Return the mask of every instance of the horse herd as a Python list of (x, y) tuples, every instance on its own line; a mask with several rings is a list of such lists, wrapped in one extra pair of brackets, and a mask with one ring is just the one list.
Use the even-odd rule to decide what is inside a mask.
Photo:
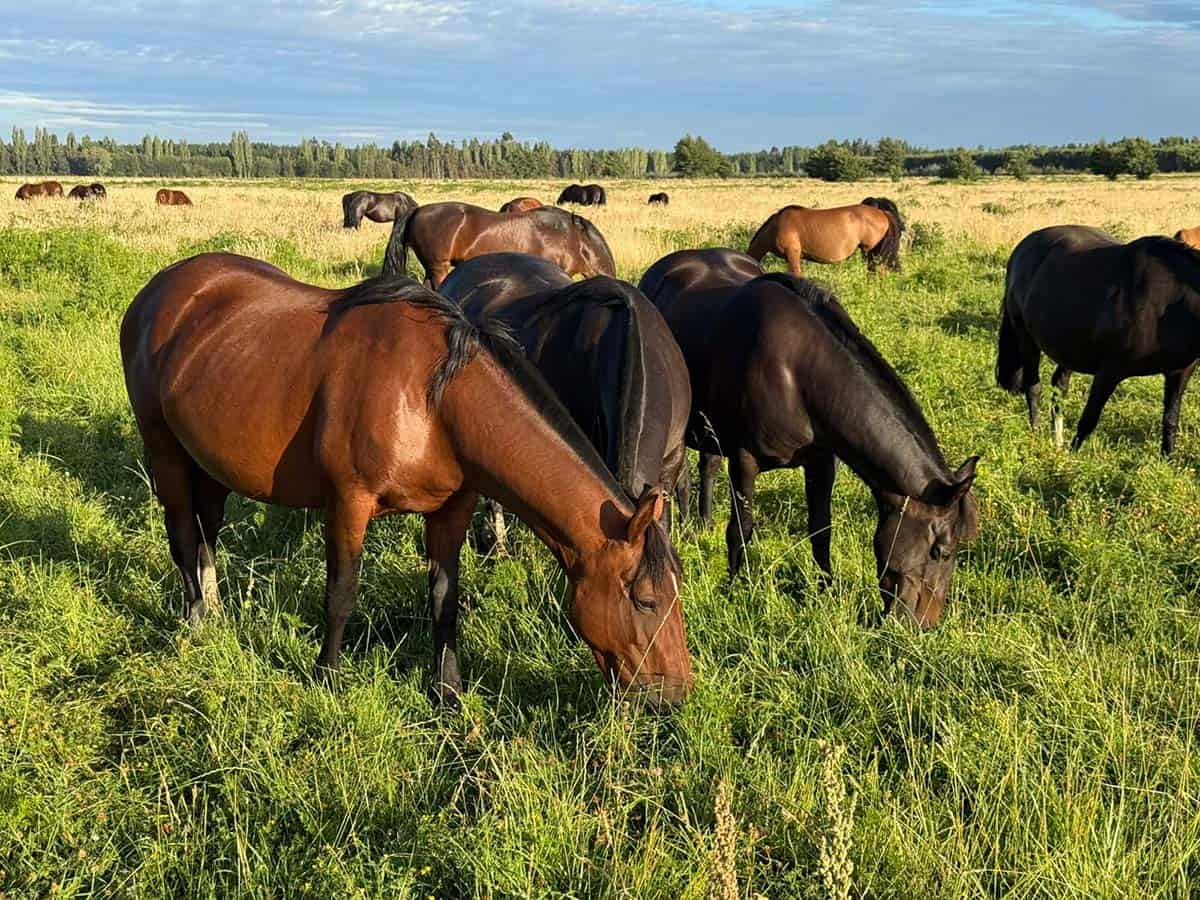
[[(436, 698), (453, 704), (463, 688), (457, 652), (459, 555), (481, 496), (493, 499), (526, 522), (561, 564), (569, 582), (571, 621), (605, 675), (653, 703), (677, 704), (693, 685), (680, 596), (683, 572), (671, 539), (672, 521), (691, 509), (687, 448), (699, 451), (699, 516), (711, 525), (714, 480), (725, 459), (732, 491), (725, 550), (731, 579), (742, 568), (755, 525), (755, 479), (773, 468), (804, 468), (809, 540), (825, 588), (831, 583), (831, 496), (839, 460), (869, 487), (878, 509), (873, 546), (884, 612), (929, 629), (944, 613), (959, 547), (979, 534), (975, 455), (952, 467), (908, 387), (829, 290), (798, 276), (802, 260), (834, 261), (861, 249), (872, 269), (899, 267), (900, 213), (883, 197), (831, 211), (788, 207), (769, 218), (747, 249), (683, 249), (658, 260), (635, 285), (616, 278), (612, 254), (596, 226), (574, 213), (520, 197), (509, 213), (453, 202), (418, 205), (408, 195), (354, 195), (343, 203), (348, 228), (364, 217), (393, 223), (381, 274), (339, 291), (304, 284), (265, 262), (225, 253), (201, 254), (163, 269), (139, 292), (122, 321), (120, 344), (127, 388), (193, 624), (217, 603), (216, 544), (229, 492), (285, 506), (325, 510), (327, 625), (315, 672), (323, 679), (337, 672), (343, 633), (355, 602), (363, 540), (371, 518), (411, 511), (424, 515)], [(1064, 391), (1071, 370), (1095, 375), (1074, 446), (1086, 437), (1119, 379), (1158, 372), (1167, 377), (1162, 450), (1174, 446), (1180, 396), (1200, 352), (1200, 253), (1177, 240), (1152, 236), (1125, 245), (1095, 229), (1066, 225), (1036, 232), (1017, 245), (1008, 266), (995, 375), (1002, 388), (1025, 393), (1036, 425), (1041, 353), (1058, 362), (1054, 383)], [(765, 273), (760, 260), (769, 252), (783, 257), (792, 272)], [(425, 269), (425, 285), (406, 276), (410, 246)]]
[[(36, 198), (55, 198), (64, 196), (62, 184), (56, 180), (22, 184), (18, 189), (15, 196), (16, 200), (30, 200)], [(69, 192), (68, 197), (79, 200), (102, 200), (107, 198), (107, 191), (104, 185), (99, 183), (79, 184)], [(171, 189), (159, 189), (156, 194), (156, 204), (168, 206), (189, 206), (193, 203), (183, 191)]]

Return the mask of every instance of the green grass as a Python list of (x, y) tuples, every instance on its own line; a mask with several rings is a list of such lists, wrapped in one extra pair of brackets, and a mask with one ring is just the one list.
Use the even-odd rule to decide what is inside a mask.
[[(1193, 896), (1200, 881), (1200, 514), (1200, 444), (1194, 403), (1187, 402), (1177, 456), (1168, 464), (1157, 457), (1161, 385), (1150, 378), (1123, 386), (1081, 454), (1055, 452), (1048, 432), (1030, 433), (1020, 401), (995, 389), (991, 373), (1005, 250), (939, 239), (909, 256), (901, 276), (869, 278), (860, 261), (808, 272), (830, 284), (915, 391), (953, 463), (980, 452), (981, 538), (963, 551), (949, 614), (932, 634), (862, 624), (879, 607), (871, 559), (872, 499), (845, 468), (835, 493), (834, 590), (818, 594), (805, 532), (802, 475), (789, 471), (764, 477), (749, 577), (727, 583), (721, 533), (686, 524), (676, 539), (686, 565), (685, 612), (697, 677), (696, 693), (674, 717), (652, 716), (615, 700), (564, 621), (565, 582), (541, 545), (520, 529), (513, 560), (465, 558), (461, 656), (469, 690), (462, 713), (442, 713), (425, 698), (430, 643), (417, 519), (376, 522), (369, 538), (359, 611), (351, 622), (344, 680), (331, 692), (307, 677), (320, 641), (323, 568), (319, 516), (231, 500), (220, 565), (225, 611), (194, 634), (180, 621), (181, 593), (124, 395), (116, 335), (125, 305), (152, 273), (186, 251), (252, 244), (297, 276), (341, 284), (366, 261), (332, 265), (304, 258), (286, 241), (223, 234), (160, 258), (126, 249), (115, 235), (70, 229), (40, 233), (0, 229), (0, 897), (93, 896), (440, 896), (709, 897), (732, 868), (743, 896), (824, 897), (832, 883), (829, 838), (849, 827), (854, 894), (885, 897), (1041, 896), (1096, 897)], [(1068, 403), (1070, 421), (1080, 414), (1085, 378)], [(728, 814), (716, 811), (719, 783), (731, 799)]]

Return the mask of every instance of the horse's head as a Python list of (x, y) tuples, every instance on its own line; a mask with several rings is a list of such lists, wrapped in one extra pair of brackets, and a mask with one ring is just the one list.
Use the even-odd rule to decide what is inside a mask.
[(681, 574), (678, 558), (659, 520), (665, 503), (661, 488), (646, 489), (633, 512), (625, 522), (622, 536), (606, 541), (600, 549), (574, 564), (572, 619), (581, 636), (588, 643), (602, 671), (625, 687), (632, 688), (655, 704), (678, 704), (692, 688), (692, 673), (683, 622), (679, 592)]
[(879, 498), (880, 516), (874, 539), (874, 547), (885, 611), (910, 621), (923, 630), (934, 628), (943, 613), (960, 543), (974, 538), (978, 531), (978, 512), (976, 500), (971, 491), (978, 457), (972, 457), (963, 464), (947, 483), (936, 485), (923, 500), (882, 493)]

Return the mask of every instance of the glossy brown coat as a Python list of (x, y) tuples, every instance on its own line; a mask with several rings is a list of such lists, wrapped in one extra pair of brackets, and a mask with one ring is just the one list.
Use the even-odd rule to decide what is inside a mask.
[(20, 186), (15, 195), (16, 200), (28, 200), (37, 197), (63, 197), (63, 189), (61, 183), (54, 180), (34, 183), (27, 183)]
[(158, 189), (155, 200), (157, 205), (172, 206), (189, 206), (193, 205), (191, 200), (182, 190), (166, 189)]
[(784, 207), (768, 218), (751, 240), (747, 254), (759, 262), (768, 254), (773, 254), (785, 260), (791, 274), (802, 275), (802, 262), (806, 260), (822, 263), (842, 262), (860, 249), (871, 271), (881, 264), (890, 269), (899, 269), (899, 240), (904, 226), (894, 203), (885, 198), (866, 198), (861, 204), (827, 209), (812, 209), (796, 205)]
[(530, 197), (519, 197), (511, 200), (501, 206), (499, 210), (502, 213), (510, 213), (523, 212), (541, 207), (544, 205), (540, 200)]
[(406, 216), (416, 209), (418, 204), (409, 194), (402, 192), (377, 192), (361, 190), (345, 194), (342, 199), (344, 228), (358, 228), (363, 217), (377, 223), (392, 222), (399, 216)]
[(216, 599), (215, 543), (229, 491), (283, 506), (323, 508), (326, 515), (327, 627), (317, 673), (337, 670), (344, 626), (354, 606), (362, 542), (370, 518), (399, 511), (425, 515), (437, 693), (444, 698), (462, 690), (456, 655), (458, 555), (479, 492), (498, 498), (528, 523), (562, 563), (572, 589), (572, 620), (605, 673), (671, 701), (681, 698), (691, 685), (673, 551), (658, 519), (663, 507), (662, 492), (648, 492), (632, 504), (542, 381), (502, 334), (473, 326), (453, 305), (406, 279), (373, 279), (341, 292), (305, 285), (266, 263), (228, 254), (205, 254), (165, 268), (136, 296), (121, 325), (121, 349), (127, 389), (166, 521), (172, 554), (184, 580), (189, 619), (197, 622)]

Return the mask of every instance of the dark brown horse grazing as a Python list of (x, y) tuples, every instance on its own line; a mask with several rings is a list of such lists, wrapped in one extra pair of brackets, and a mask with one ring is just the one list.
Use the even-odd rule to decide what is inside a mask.
[(692, 680), (680, 607), (678, 559), (660, 522), (663, 494), (653, 489), (632, 503), (549, 389), (502, 332), (472, 325), (455, 306), (407, 279), (376, 278), (342, 291), (305, 285), (266, 263), (228, 254), (204, 254), (163, 269), (135, 298), (121, 325), (121, 348), (127, 387), (159, 500), (163, 504), (172, 555), (183, 577), (189, 619), (196, 623), (217, 600), (214, 546), (229, 491), (284, 506), (326, 510), (327, 628), (316, 671), (323, 676), (337, 670), (344, 626), (354, 606), (363, 536), (373, 516), (414, 511), (425, 515), (437, 695), (450, 699), (462, 690), (456, 655), (459, 553), (479, 492), (498, 498), (530, 525), (561, 562), (572, 588), (572, 620), (606, 675), (672, 702), (686, 695)]
[(792, 274), (801, 275), (803, 259), (826, 264), (846, 260), (857, 250), (861, 250), (870, 270), (874, 272), (881, 263), (887, 269), (900, 270), (899, 247), (904, 225), (896, 205), (890, 199), (869, 197), (856, 205), (827, 209), (812, 209), (800, 206), (787, 206), (770, 216), (752, 238), (747, 253), (760, 262), (769, 252), (783, 258)]
[(93, 183), (89, 185), (78, 185), (71, 190), (69, 194), (69, 198), (80, 200), (95, 199), (104, 199), (108, 196), (105, 187), (99, 183)]
[[(1036, 426), (1041, 389), (1039, 368), (1042, 352), (1058, 364), (1051, 382), (1065, 398), (1072, 371), (1095, 375), (1071, 448), (1077, 449), (1096, 427), (1100, 414), (1119, 382), (1130, 377), (1163, 373), (1165, 382), (1161, 451), (1166, 456), (1174, 448), (1183, 393), (1200, 356), (1200, 252), (1167, 237), (1145, 237), (1126, 244), (1098, 229), (1082, 226), (1058, 226), (1033, 232), (1018, 244), (1008, 262), (996, 367), (997, 384), (1012, 393), (1025, 392), (1031, 424)], [(1063, 429), (1061, 407), (1056, 401), (1053, 411), (1055, 439), (1061, 445)]]
[(480, 255), (498, 252), (524, 252), (546, 258), (570, 275), (615, 275), (615, 265), (606, 241), (593, 224), (580, 216), (552, 207), (542, 207), (522, 213), (500, 213), (466, 203), (444, 202), (421, 206), (408, 217), (396, 219), (385, 253), (382, 274), (394, 275), (406, 273), (408, 249), (410, 245), (425, 270), (427, 287), (438, 288), (453, 266)]
[(499, 212), (504, 213), (509, 213), (524, 212), (544, 206), (541, 201), (535, 198), (529, 197), (520, 197), (509, 201), (500, 207)]
[(648, 205), (669, 205), (669, 195), (665, 192), (660, 192), (649, 195)]
[(15, 199), (20, 200), (27, 200), (39, 197), (63, 197), (63, 189), (61, 183), (54, 181), (46, 181), (35, 183), (27, 183), (20, 186), (16, 192)]
[(827, 579), (830, 574), (831, 499), (837, 458), (842, 460), (872, 489), (879, 511), (874, 547), (884, 607), (928, 629), (942, 616), (959, 544), (977, 534), (977, 506), (972, 492), (977, 457), (972, 457), (956, 470), (948, 469), (935, 437), (907, 387), (859, 330), (833, 295), (813, 283), (787, 274), (761, 275), (753, 258), (735, 251), (717, 249), (671, 253), (645, 274), (640, 288), (663, 312), (682, 348), (693, 380), (693, 415), (688, 440), (702, 452), (702, 489), (711, 512), (711, 481), (720, 455), (728, 458), (734, 509), (726, 534), (730, 571), (736, 573), (752, 535), (754, 483), (760, 471), (804, 467), (810, 538), (815, 559)]
[(342, 199), (344, 217), (343, 228), (358, 228), (363, 217), (375, 222), (381, 223), (394, 221), (398, 216), (410, 214), (417, 207), (417, 203), (409, 194), (397, 191), (384, 193), (361, 190), (345, 194)]
[(631, 284), (601, 275), (577, 283), (549, 261), (529, 254), (503, 253), (477, 257), (456, 268), (441, 286), (442, 295), (461, 304), (472, 321), (498, 321), (507, 326), (630, 496), (637, 496), (649, 485), (672, 491), (686, 464), (685, 430), (692, 402), (687, 368), (674, 337), (659, 311)]
[(607, 205), (607, 196), (603, 187), (597, 184), (584, 185), (572, 184), (562, 190), (555, 204), (562, 205), (567, 203), (581, 205)]
[(183, 191), (171, 189), (159, 189), (156, 194), (156, 204), (170, 206), (189, 206), (193, 205), (191, 200)]

